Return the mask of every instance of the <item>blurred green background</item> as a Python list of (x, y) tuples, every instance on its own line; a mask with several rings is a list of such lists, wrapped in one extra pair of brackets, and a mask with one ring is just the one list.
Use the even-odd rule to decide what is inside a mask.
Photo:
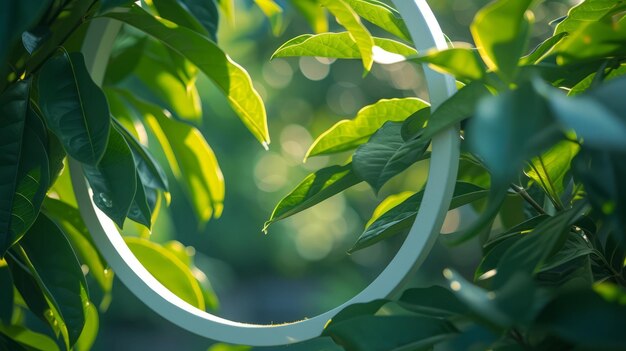
[[(300, 34), (312, 32), (305, 22), (284, 1), (277, 1), (285, 10), (286, 31), (278, 37), (272, 36), (269, 24), (259, 9), (247, 0), (238, 2), (235, 23), (221, 19), (218, 40), (227, 53), (248, 70), (266, 104), (272, 143), (268, 152), (263, 149), (229, 108), (224, 97), (203, 77), (198, 83), (204, 111), (202, 132), (216, 154), (226, 181), (226, 198), (223, 216), (200, 226), (179, 187), (173, 186), (171, 206), (163, 211), (151, 234), (154, 241), (177, 240), (195, 249), (196, 264), (207, 275), (220, 300), (219, 316), (250, 323), (279, 323), (310, 317), (340, 304), (364, 288), (385, 266), (400, 244), (400, 240), (383, 242), (351, 255), (345, 254), (358, 237), (376, 205), (388, 195), (405, 190), (419, 190), (424, 184), (428, 166), (425, 162), (412, 167), (386, 185), (377, 196), (367, 185), (360, 185), (321, 204), (270, 227), (267, 236), (260, 230), (279, 200), (308, 174), (327, 165), (344, 163), (349, 156), (315, 157), (303, 164), (302, 159), (315, 137), (341, 119), (353, 117), (359, 109), (382, 98), (416, 96), (428, 99), (419, 69), (410, 64), (374, 65), (371, 73), (363, 79), (361, 61), (332, 61), (314, 58), (270, 59), (271, 55), (283, 42)], [(111, 306), (100, 317), (100, 332), (93, 350), (205, 350), (213, 343), (186, 332), (162, 319), (144, 305), (116, 279)], [(442, 269), (449, 266), (471, 276), (480, 254), (478, 244), (472, 242), (451, 249), (438, 244), (410, 284), (414, 286), (427, 286), (440, 282)], [(488, 2), (483, 0), (438, 0), (429, 2), (445, 33), (455, 42), (471, 42), (469, 25), (478, 8)], [(571, 1), (544, 1), (535, 7), (534, 44), (552, 32), (549, 21), (564, 15)], [(454, 232), (473, 215), (470, 209), (462, 208), (449, 213), (442, 232)], [(337, 29), (337, 24), (331, 21), (331, 31)], [(382, 34), (371, 28), (374, 35)]]

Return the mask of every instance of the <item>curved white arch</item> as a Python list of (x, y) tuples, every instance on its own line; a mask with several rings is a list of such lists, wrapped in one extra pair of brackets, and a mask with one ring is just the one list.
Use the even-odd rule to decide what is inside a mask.
[[(429, 176), (423, 199), (425, 206), (421, 206), (415, 221), (406, 239), (394, 258), (378, 277), (360, 293), (340, 306), (310, 319), (278, 325), (256, 325), (235, 322), (218, 317), (193, 307), (175, 295), (162, 285), (146, 270), (129, 249), (114, 224), (93, 202), (79, 162), (69, 159), (72, 182), (80, 211), (97, 247), (120, 279), (140, 300), (167, 320), (187, 330), (204, 337), (223, 342), (256, 346), (266, 346), (292, 343), (306, 340), (318, 336), (331, 318), (346, 306), (389, 296), (401, 285), (405, 278), (423, 262), (435, 242), (450, 203), (458, 170), (459, 140), (457, 128), (453, 127), (440, 133), (433, 138)], [(434, 47), (441, 49), (448, 47), (440, 27), (425, 0), (394, 0), (395, 5), (404, 19), (419, 52)], [(111, 19), (98, 18), (93, 20), (90, 26), (82, 49), (87, 66), (95, 82), (101, 85), (112, 45), (121, 24)], [(456, 91), (455, 82), (452, 77), (437, 73), (424, 66), (432, 108), (436, 107)]]

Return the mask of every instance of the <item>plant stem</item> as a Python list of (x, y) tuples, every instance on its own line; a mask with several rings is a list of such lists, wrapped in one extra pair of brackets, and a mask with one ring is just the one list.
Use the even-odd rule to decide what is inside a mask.
[(511, 183), (510, 185), (513, 190), (532, 206), (538, 213), (546, 215), (548, 213), (528, 194), (524, 188), (515, 184)]

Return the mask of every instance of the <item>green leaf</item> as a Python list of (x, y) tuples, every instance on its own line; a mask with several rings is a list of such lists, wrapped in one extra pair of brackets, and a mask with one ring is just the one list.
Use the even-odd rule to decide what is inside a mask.
[[(178, 0), (183, 3), (189, 13), (196, 17), (203, 27), (208, 31), (210, 39), (217, 42), (217, 33), (219, 22), (219, 14), (215, 0)], [(226, 2), (222, 0), (221, 2)]]
[(0, 323), (7, 325), (11, 323), (13, 314), (14, 304), (14, 297), (13, 280), (11, 276), (9, 268), (5, 261), (0, 261), (0, 284), (3, 288), (3, 292), (0, 298)]
[(78, 209), (62, 201), (46, 197), (43, 207), (43, 212), (59, 226), (70, 242), (78, 257), (79, 261), (89, 267), (89, 274), (91, 274), (102, 289), (106, 293), (111, 291), (113, 280), (113, 274), (111, 269), (108, 269), (108, 265), (97, 249), (86, 226), (83, 221)]
[[(389, 237), (404, 232), (410, 228), (414, 221), (422, 201), (424, 191), (421, 191), (409, 197), (404, 201), (381, 215), (368, 226), (351, 249), (348, 251), (353, 252), (362, 249)], [(450, 210), (486, 197), (489, 191), (472, 184), (467, 183), (457, 182), (450, 206)]]
[[(130, 75), (135, 69), (144, 55), (144, 51), (149, 40), (147, 37), (143, 37), (139, 38), (131, 35), (122, 35), (126, 34), (123, 28), (117, 39), (113, 47), (108, 63), (104, 79), (105, 85), (110, 85), (118, 83)], [(110, 106), (112, 111), (114, 109)]]
[(566, 33), (572, 33), (580, 30), (596, 22), (601, 21), (617, 13), (626, 9), (626, 4), (621, 1), (609, 0), (586, 0), (571, 8), (568, 13), (567, 17), (563, 21), (559, 23), (555, 30), (555, 35), (565, 32)]
[(93, 192), (92, 196), (94, 203), (116, 223), (119, 227), (123, 227), (124, 220), (128, 214), (136, 192), (137, 185), (135, 165), (132, 154), (128, 145), (121, 134), (115, 128), (111, 128), (107, 149), (102, 159), (97, 166), (84, 165), (83, 170)]
[(134, 3), (134, 1), (132, 0), (101, 0), (102, 4), (100, 8), (99, 12), (102, 13), (117, 7), (127, 7)]
[(616, 78), (626, 75), (626, 64), (623, 64), (616, 68), (612, 66), (607, 72), (603, 66), (600, 71), (592, 73), (579, 82), (574, 86), (570, 90), (567, 95), (570, 96), (575, 96), (580, 94), (592, 88), (596, 88), (600, 78), (601, 78), (603, 82), (607, 82)]
[(324, 8), (319, 5), (317, 1), (288, 0), (291, 6), (292, 6), (303, 16), (315, 33), (319, 33), (328, 32), (328, 19)]
[(379, 204), (374, 210), (370, 218), (365, 226), (367, 228), (379, 218), (393, 208), (397, 206), (416, 193), (412, 191), (405, 191), (397, 194), (392, 194), (379, 203)]
[(558, 204), (562, 207), (561, 200), (561, 196), (565, 189), (564, 180), (570, 169), (570, 164), (580, 148), (579, 145), (570, 141), (561, 141), (553, 146), (541, 155), (530, 160), (530, 167), (525, 172), (525, 174), (543, 188), (546, 193)]
[(257, 139), (265, 145), (269, 144), (269, 136), (267, 126), (265, 107), (258, 93), (254, 90), (250, 76), (212, 41), (188, 29), (181, 27), (172, 27), (168, 21), (155, 18), (138, 7), (134, 6), (128, 13), (108, 13), (106, 16), (119, 20), (136, 28), (159, 40), (172, 49), (186, 58), (208, 76), (226, 96), (230, 104), (243, 122)]
[(94, 343), (98, 334), (99, 324), (99, 320), (98, 311), (94, 304), (89, 302), (85, 306), (85, 324), (82, 332), (75, 345), (75, 351), (87, 351), (91, 350)]
[(366, 106), (360, 110), (352, 120), (341, 120), (319, 136), (314, 142), (307, 152), (305, 159), (312, 156), (328, 154), (350, 150), (364, 143), (387, 121), (402, 121), (417, 112), (429, 106), (428, 103), (416, 98), (404, 98), (400, 99), (383, 99), (371, 105)]
[(411, 59), (412, 61), (420, 63), (428, 63), (434, 69), (440, 72), (450, 74), (461, 80), (471, 81), (475, 80), (479, 80), (483, 78), (486, 72), (486, 68), (479, 55), (478, 51), (474, 49), (460, 48), (451, 48), (444, 50), (430, 52), (423, 56)]
[(280, 36), (285, 29), (283, 22), (283, 10), (275, 1), (271, 0), (254, 0), (255, 3), (261, 10), (268, 19), (272, 28), (272, 32), (274, 36)]
[(37, 283), (49, 302), (59, 314), (67, 329), (68, 339), (64, 341), (69, 347), (75, 343), (82, 331), (85, 321), (84, 306), (88, 301), (87, 285), (78, 260), (66, 237), (56, 224), (43, 214), (40, 214), (36, 221), (20, 242), (20, 248), (23, 249), (21, 256), (27, 262), (27, 266)]
[(362, 24), (358, 15), (342, 0), (320, 0), (321, 4), (325, 7), (335, 16), (337, 20), (350, 34), (353, 40), (355, 41), (360, 53), (365, 71), (365, 73), (369, 72), (373, 63), (373, 48), (375, 44), (373, 39), (366, 27)]
[(447, 321), (438, 318), (404, 315), (380, 316), (369, 316), (365, 315), (332, 324), (327, 327), (325, 334), (330, 336), (337, 340), (341, 340), (341, 344), (349, 350), (361, 350), (365, 351), (376, 350), (413, 350), (430, 349), (433, 345), (449, 338), (457, 333), (457, 329)]
[(334, 165), (320, 170), (307, 176), (302, 182), (278, 203), (269, 219), (265, 224), (263, 230), (266, 231), (271, 224), (277, 221), (293, 215), (337, 194), (342, 191), (351, 187), (361, 182), (352, 169), (352, 164), (347, 164), (343, 166)]
[(14, 43), (18, 41), (24, 31), (29, 29), (36, 24), (39, 19), (44, 13), (50, 4), (50, 0), (40, 1), (42, 0), (26, 0), (24, 1), (3, 1), (0, 5), (0, 41), (3, 45), (0, 45), (0, 74), (4, 74), (5, 65), (10, 50)]
[(217, 161), (215, 154), (199, 131), (191, 126), (175, 121), (167, 116), (160, 107), (142, 101), (129, 94), (123, 95), (133, 104), (142, 115), (147, 125), (159, 142), (160, 146), (164, 153), (174, 176), (183, 184), (183, 189), (190, 200), (199, 220), (204, 223), (212, 217), (218, 217), (222, 214), (225, 191), (223, 175)]
[(183, 300), (199, 309), (204, 310), (205, 306), (201, 288), (188, 267), (175, 255), (160, 245), (144, 239), (130, 237), (126, 237), (124, 240), (133, 253), (149, 272), (163, 285)]
[(520, 59), (520, 65), (533, 65), (538, 63), (549, 54), (552, 50), (567, 34), (565, 33), (559, 33), (547, 39), (540, 44), (529, 54), (525, 56)]
[(68, 53), (63, 50), (63, 53), (48, 59), (40, 71), (38, 81), (40, 106), (49, 127), (58, 137), (68, 154), (80, 162), (95, 166), (102, 157), (107, 146), (110, 124), (109, 110), (105, 96), (98, 86), (93, 82), (86, 67), (81, 53)]
[(398, 302), (405, 308), (411, 311), (421, 314), (436, 317), (446, 317), (466, 314), (468, 311), (467, 307), (449, 290), (443, 287), (437, 286), (433, 286), (425, 288), (415, 288), (404, 291)]
[(0, 324), (0, 333), (9, 337), (14, 341), (24, 346), (29, 349), (40, 351), (58, 351), (59, 348), (53, 339), (44, 334), (38, 333), (21, 326)]
[(530, 32), (531, 22), (526, 13), (532, 1), (528, 0), (498, 0), (482, 8), (476, 15), (470, 27), (472, 35), (482, 59), (490, 70), (497, 71), (505, 81), (512, 82), (516, 74), (518, 61), (527, 48)]
[(352, 163), (354, 171), (358, 176), (372, 186), (376, 192), (389, 180), (416, 162), (424, 158), (425, 151), (431, 141), (429, 139), (419, 138), (405, 142), (401, 135), (402, 123), (396, 122), (386, 122), (369, 140), (367, 143), (358, 147), (354, 154)]
[[(160, 17), (192, 30), (204, 36), (209, 36), (211, 40), (216, 41), (215, 32), (217, 26), (213, 26), (213, 31), (210, 35), (208, 30), (194, 17), (193, 13), (185, 8), (182, 1), (176, 0), (153, 0), (152, 2)], [(212, 0), (205, 2), (213, 5), (216, 12), (217, 10)]]
[[(273, 53), (272, 59), (278, 57), (296, 57), (305, 56), (326, 57), (344, 59), (361, 59), (362, 57), (357, 44), (349, 32), (342, 32), (338, 33), (303, 34), (286, 42)], [(404, 44), (390, 39), (373, 37), (375, 45), (387, 52), (407, 57), (417, 55), (417, 50)], [(376, 59), (376, 54), (373, 58)]]
[(399, 12), (390, 6), (380, 1), (374, 0), (344, 0), (360, 17), (398, 37), (411, 43), (412, 41), (410, 34)]

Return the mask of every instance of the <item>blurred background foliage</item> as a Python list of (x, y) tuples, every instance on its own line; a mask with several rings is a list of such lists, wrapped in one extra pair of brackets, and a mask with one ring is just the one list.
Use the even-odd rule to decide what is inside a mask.
[[(172, 204), (163, 207), (150, 235), (153, 241), (165, 243), (174, 239), (184, 244), (188, 253), (195, 254), (195, 264), (208, 278), (219, 300), (217, 315), (245, 322), (264, 323), (291, 321), (314, 315), (341, 303), (365, 287), (385, 266), (400, 244), (398, 239), (382, 242), (350, 255), (346, 253), (360, 233), (376, 205), (388, 195), (409, 189), (417, 191), (424, 185), (428, 162), (417, 164), (388, 183), (377, 196), (364, 183), (297, 215), (274, 224), (265, 236), (261, 230), (275, 205), (308, 174), (327, 165), (344, 163), (349, 155), (316, 157), (302, 162), (308, 148), (316, 137), (339, 120), (354, 117), (359, 108), (384, 98), (414, 96), (428, 98), (419, 70), (413, 64), (374, 65), (370, 74), (363, 78), (359, 60), (332, 60), (307, 57), (270, 59), (273, 52), (288, 39), (311, 31), (306, 21), (285, 1), (276, 1), (284, 8), (282, 33), (274, 33), (268, 20), (252, 1), (235, 1), (236, 11), (231, 21), (223, 15), (216, 35), (221, 48), (249, 72), (267, 107), (269, 130), (273, 141), (266, 152), (237, 119), (222, 94), (203, 75), (199, 75), (197, 84), (202, 103), (199, 129), (213, 148), (225, 180), (226, 190), (222, 215), (207, 222), (200, 221), (178, 184), (170, 184)], [(188, 333), (158, 317), (116, 281), (108, 311), (100, 314), (100, 331), (93, 349), (204, 350), (210, 342)], [(444, 284), (443, 269), (449, 266), (469, 278), (481, 257), (479, 242), (473, 241), (458, 247), (445, 247), (439, 242), (410, 285), (427, 286), (437, 283)], [(477, 10), (488, 2), (483, 0), (438, 0), (429, 2), (445, 33), (459, 47), (463, 41), (472, 45), (469, 26)], [(553, 31), (550, 21), (564, 15), (574, 1), (542, 1), (533, 11), (536, 23), (533, 29), (532, 47)], [(454, 232), (474, 216), (472, 210), (463, 207), (449, 212), (442, 232)], [(136, 77), (120, 83), (148, 100), (157, 99)], [(127, 235), (145, 235), (139, 226), (126, 225)], [(162, 161), (165, 157), (150, 139), (151, 152)], [(329, 17), (330, 31), (336, 30), (339, 26)]]

